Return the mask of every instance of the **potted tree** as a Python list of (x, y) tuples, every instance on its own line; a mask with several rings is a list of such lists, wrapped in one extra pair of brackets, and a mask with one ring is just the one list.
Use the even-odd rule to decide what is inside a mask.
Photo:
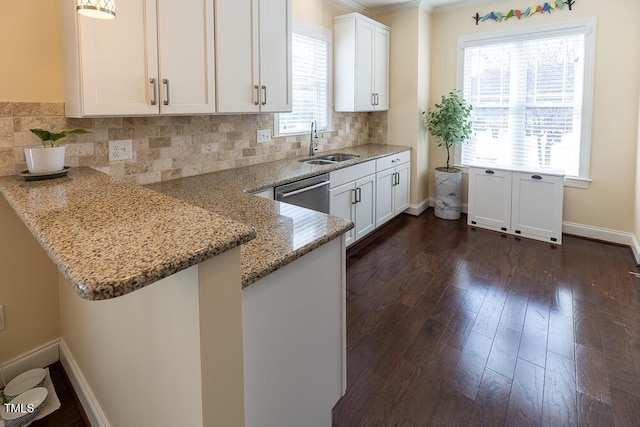
[(82, 129), (65, 130), (57, 133), (37, 128), (29, 130), (42, 141), (42, 146), (37, 146), (25, 147), (24, 150), (27, 163), (28, 172), (32, 174), (37, 173), (41, 174), (46, 173), (58, 172), (64, 169), (65, 147), (60, 145), (59, 140), (70, 134), (85, 134), (90, 132)]
[(435, 137), (438, 146), (445, 146), (447, 153), (446, 167), (437, 167), (435, 171), (435, 204), (434, 213), (438, 218), (455, 220), (460, 218), (461, 208), (461, 170), (450, 166), (450, 152), (453, 146), (467, 141), (472, 135), (471, 123), (469, 118), (473, 107), (468, 104), (459, 94), (457, 90), (453, 90), (446, 96), (441, 96), (441, 102), (436, 104), (423, 114), (427, 128), (431, 136)]

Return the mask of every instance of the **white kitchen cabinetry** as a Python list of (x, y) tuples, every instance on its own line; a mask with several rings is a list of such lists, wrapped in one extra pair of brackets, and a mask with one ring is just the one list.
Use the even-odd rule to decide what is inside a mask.
[(563, 175), (551, 172), (499, 169), (488, 167), (477, 167), (471, 166), (469, 172), (468, 224), (529, 238), (561, 244), (562, 238), (563, 187), (564, 183)]
[(330, 214), (336, 216), (353, 221), (356, 227), (345, 234), (347, 247), (353, 243), (375, 229), (375, 200), (376, 196), (375, 183), (375, 161), (370, 161), (335, 171), (330, 173)]
[(63, 54), (65, 89), (65, 114), (70, 117), (101, 116), (215, 113), (214, 19), (213, 0), (129, 0), (118, 4), (118, 15), (116, 20), (97, 20), (78, 15), (73, 4), (64, 1), (63, 13)]
[(336, 111), (383, 111), (389, 109), (389, 54), (390, 28), (376, 21), (357, 13), (352, 13), (334, 18), (334, 48), (335, 66), (334, 81), (335, 86), (334, 95)]
[(376, 227), (378, 227), (396, 216), (409, 207), (410, 193), (410, 161), (411, 151), (406, 151), (376, 160)]
[(216, 8), (216, 36), (218, 113), (232, 113), (281, 112), (291, 111), (291, 0), (215, 0)]

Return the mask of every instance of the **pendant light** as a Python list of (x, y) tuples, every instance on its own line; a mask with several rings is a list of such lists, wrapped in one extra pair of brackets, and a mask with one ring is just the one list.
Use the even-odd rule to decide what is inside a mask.
[(76, 0), (76, 9), (79, 14), (92, 18), (103, 19), (113, 19), (116, 17), (115, 4), (115, 0)]

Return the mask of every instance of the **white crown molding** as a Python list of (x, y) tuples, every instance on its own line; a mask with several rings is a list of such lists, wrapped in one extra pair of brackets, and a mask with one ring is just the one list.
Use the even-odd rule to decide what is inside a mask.
[(369, 16), (370, 14), (370, 10), (353, 0), (330, 0), (334, 3), (363, 14)]
[(449, 4), (434, 7), (432, 13), (437, 14), (444, 13), (481, 6), (493, 3), (497, 3), (500, 1), (494, 0), (466, 0), (466, 1)]
[[(402, 3), (388, 5), (386, 6), (382, 6), (371, 9), (371, 16), (382, 15), (397, 12), (405, 10), (410, 9), (421, 7), (422, 1), (420, 0), (414, 0), (410, 1), (406, 1)], [(428, 9), (425, 10), (429, 11)]]

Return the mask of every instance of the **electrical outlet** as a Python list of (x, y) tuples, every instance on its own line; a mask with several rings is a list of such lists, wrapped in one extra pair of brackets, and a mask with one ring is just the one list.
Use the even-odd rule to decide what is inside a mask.
[(4, 306), (2, 305), (0, 305), (0, 331), (4, 330), (5, 327), (4, 322)]
[(108, 142), (109, 161), (113, 161), (124, 160), (132, 159), (132, 140), (114, 140)]
[(257, 130), (257, 142), (260, 143), (267, 143), (272, 141), (272, 133), (271, 129), (260, 129), (262, 130)]

